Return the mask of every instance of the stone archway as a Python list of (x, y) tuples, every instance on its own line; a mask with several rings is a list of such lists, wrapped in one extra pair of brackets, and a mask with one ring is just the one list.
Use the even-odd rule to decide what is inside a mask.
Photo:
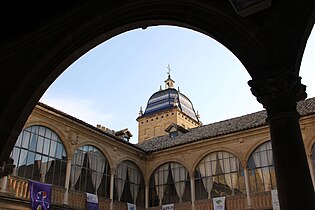
[[(278, 168), (278, 181), (286, 180), (279, 187), (280, 201), (284, 209), (295, 208), (290, 203), (294, 199), (295, 193), (280, 195), (285, 192), (286, 183), (292, 182), (296, 183), (292, 191), (302, 191), (309, 183), (302, 186), (298, 185), (298, 178), (292, 180), (286, 177), (287, 172), (294, 171), (297, 177), (307, 176), (308, 171), (301, 174), (300, 170), (307, 170), (304, 147), (301, 138), (296, 107), (296, 101), (305, 99), (305, 87), (301, 84), (298, 76), (300, 63), (307, 39), (314, 24), (315, 2), (306, 0), (300, 1), (289, 0), (285, 2), (271, 1), (271, 7), (245, 17), (238, 16), (229, 1), (216, 0), (212, 1), (188, 0), (156, 1), (152, 0), (116, 1), (74, 1), (43, 3), (39, 1), (25, 2), (11, 2), (3, 6), (5, 12), (1, 13), (3, 30), (0, 41), (0, 51), (1, 55), (0, 66), (3, 72), (0, 91), (2, 98), (0, 106), (0, 137), (2, 146), (0, 156), (1, 161), (7, 159), (16, 139), (30, 113), (41, 96), (53, 81), (73, 62), (86, 52), (106, 40), (120, 33), (136, 28), (162, 24), (175, 25), (192, 29), (201, 32), (214, 38), (233, 52), (243, 64), (253, 79), (250, 83), (254, 94), (267, 110), (270, 121), (271, 135), (275, 152), (276, 168)], [(306, 164), (285, 167), (285, 156), (293, 153), (297, 159)], [(296, 204), (306, 202), (306, 206), (314, 205), (314, 190), (309, 188), (308, 198), (296, 198)]]

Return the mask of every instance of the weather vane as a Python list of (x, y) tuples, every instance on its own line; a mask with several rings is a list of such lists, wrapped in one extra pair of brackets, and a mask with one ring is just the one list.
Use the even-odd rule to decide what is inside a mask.
[(168, 64), (167, 68), (168, 70), (167, 74), (170, 76), (171, 70), (171, 68), (169, 64)]

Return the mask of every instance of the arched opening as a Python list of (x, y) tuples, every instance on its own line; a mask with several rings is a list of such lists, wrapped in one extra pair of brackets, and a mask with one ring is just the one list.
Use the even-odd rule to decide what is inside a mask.
[(99, 195), (103, 197), (109, 198), (110, 182), (110, 169), (109, 164), (107, 159), (101, 151), (95, 147), (91, 145), (84, 145), (75, 151), (72, 161), (71, 165), (70, 186), (70, 190), (75, 190), (94, 194)]
[[(294, 99), (302, 100), (304, 95), (303, 88), (297, 79), (301, 59), (306, 41), (314, 22), (314, 1), (291, 1), (287, 4), (277, 2), (270, 8), (246, 18), (242, 18), (237, 15), (228, 1), (216, 1), (212, 2), (196, 1), (176, 1), (172, 2), (160, 1), (134, 1), (122, 4), (116, 2), (112, 4), (107, 2), (78, 2), (72, 7), (65, 3), (59, 6), (48, 7), (42, 10), (32, 9), (36, 2), (23, 9), (19, 24), (5, 24), (10, 26), (4, 35), (5, 39), (1, 47), (2, 51), (1, 67), (8, 70), (4, 80), (2, 91), (4, 100), (1, 106), (0, 122), (2, 127), (0, 139), (5, 142), (1, 153), (1, 160), (6, 160), (29, 114), (40, 97), (47, 88), (68, 65), (90, 49), (103, 41), (120, 33), (134, 28), (160, 24), (168, 24), (184, 26), (200, 31), (217, 39), (237, 55), (258, 85), (265, 84), (263, 79), (287, 79), (288, 74), (292, 76), (302, 94), (297, 96), (291, 95), (285, 95), (285, 101), (281, 100), (281, 106), (288, 100), (291, 104), (282, 106), (288, 110), (278, 109), (271, 105), (272, 114), (278, 115), (282, 111), (288, 111), (296, 114)], [(276, 169), (280, 169), (277, 174), (281, 176), (282, 184), (278, 186), (283, 205), (287, 205), (296, 208), (303, 204), (314, 207), (314, 194), (313, 189), (309, 188), (309, 180), (304, 149), (300, 129), (296, 118), (281, 115), (279, 119), (289, 123), (282, 134), (276, 121), (270, 121)], [(296, 173), (291, 177), (307, 177), (305, 186), (296, 180), (295, 187), (300, 191), (307, 190), (306, 196), (296, 199), (296, 193), (285, 190), (290, 181), (286, 176), (288, 172)], [(285, 164), (286, 151), (289, 155), (294, 153), (299, 161), (299, 165), (289, 165), (287, 169)], [(289, 140), (284, 144), (276, 144), (283, 140)], [(24, 18), (25, 11), (32, 15)], [(261, 97), (261, 93), (257, 93), (256, 97)], [(37, 18), (38, 22), (29, 21)], [(280, 86), (279, 94), (284, 89)], [(288, 129), (291, 125), (295, 129)], [(281, 196), (287, 194), (288, 198)], [(276, 101), (282, 97), (276, 97)]]
[(188, 172), (186, 168), (182, 164), (174, 162), (169, 162), (171, 163), (166, 163), (158, 167), (151, 176), (149, 184), (149, 207), (160, 206), (166, 204), (187, 202), (191, 200), (190, 193), (190, 185)]
[(56, 133), (47, 127), (35, 125), (24, 129), (19, 136), (15, 145), (11, 153), (11, 157), (12, 157), (16, 166), (14, 170), (13, 175), (25, 178), (52, 184), (63, 187), (65, 186), (66, 169), (67, 161), (67, 155), (66, 151), (62, 142)]
[(141, 171), (136, 164), (128, 160), (124, 160), (126, 161), (121, 162), (117, 167), (115, 175), (115, 184), (114, 199), (117, 201), (132, 203), (138, 205), (136, 206), (144, 207), (145, 201), (145, 188), (144, 179), (142, 174)]
[(270, 191), (274, 189), (276, 189), (276, 179), (274, 166), (274, 162), (273, 158), (271, 141), (269, 141), (262, 144), (255, 149), (249, 158), (247, 163), (248, 167), (249, 177), (249, 181), (251, 192), (259, 192)]
[(245, 184), (244, 179), (243, 168), (238, 158), (232, 154), (227, 152), (215, 152), (210, 154), (203, 158), (196, 168), (195, 173), (196, 196), (196, 200), (209, 199), (214, 197), (227, 196), (232, 196), (236, 195), (245, 194)]

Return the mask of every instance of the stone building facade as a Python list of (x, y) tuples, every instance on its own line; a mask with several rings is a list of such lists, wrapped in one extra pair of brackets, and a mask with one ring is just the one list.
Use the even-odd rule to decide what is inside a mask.
[[(251, 209), (272, 209), (271, 190), (277, 189), (274, 168), (273, 157), (266, 111), (262, 111), (202, 126), (198, 120), (193, 121), (199, 125), (192, 127), (183, 126), (176, 121), (166, 123), (165, 135), (159, 135), (135, 144), (129, 143), (123, 134), (132, 135), (125, 130), (116, 132), (99, 126), (95, 127), (56, 109), (42, 103), (38, 103), (26, 123), (11, 154), (16, 166), (12, 175), (1, 178), (0, 209), (30, 209), (28, 186), (28, 179), (49, 183), (53, 185), (52, 200), (52, 209), (85, 209), (86, 192), (98, 194), (100, 209), (121, 210), (127, 209), (127, 203), (133, 203), (137, 205), (137, 209), (160, 209), (163, 204), (173, 203), (178, 210), (192, 210), (213, 209), (212, 198), (220, 196), (226, 196), (226, 208), (230, 210)], [(301, 116), (300, 124), (314, 188), (315, 184), (314, 172), (315, 152), (315, 97), (298, 103), (298, 110)], [(186, 114), (180, 109), (176, 108), (159, 113), (159, 121), (153, 122), (164, 122), (161, 118), (166, 113), (173, 114), (179, 118)], [(146, 118), (138, 117), (140, 123)]]

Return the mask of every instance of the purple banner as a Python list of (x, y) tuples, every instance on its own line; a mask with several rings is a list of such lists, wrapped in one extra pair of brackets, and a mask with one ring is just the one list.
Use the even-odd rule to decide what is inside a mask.
[(32, 210), (47, 210), (50, 208), (51, 194), (52, 186), (49, 184), (29, 180), (30, 198), (31, 206)]

